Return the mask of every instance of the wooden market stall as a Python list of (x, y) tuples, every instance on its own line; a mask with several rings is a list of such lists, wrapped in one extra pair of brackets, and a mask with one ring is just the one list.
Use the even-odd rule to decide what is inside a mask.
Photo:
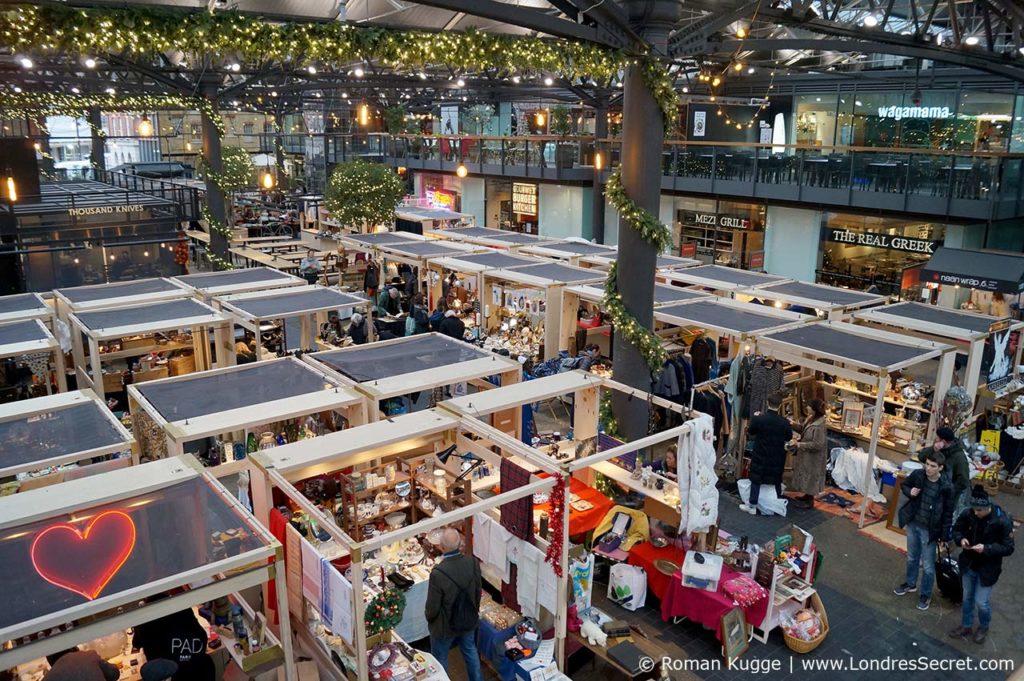
[(107, 308), (156, 303), (189, 297), (191, 291), (173, 279), (163, 278), (156, 278), (56, 289), (54, 293), (55, 309), (58, 317), (66, 322), (69, 314)]
[[(435, 258), (428, 261), (428, 280), (430, 284), (430, 300), (438, 301), (444, 293), (446, 280), (454, 273), (458, 284), (455, 294), (461, 305), (472, 297), (480, 298), (480, 292), (484, 291), (484, 273), (498, 269), (515, 269), (531, 265), (541, 264), (546, 261), (538, 258), (514, 255), (508, 252), (492, 251)], [(479, 326), (483, 320), (482, 304), (475, 315), (474, 323)], [(460, 288), (464, 291), (465, 295), (460, 292)]]
[(63, 392), (67, 390), (64, 356), (59, 343), (39, 318), (0, 324), (0, 360), (14, 358), (27, 364), (32, 373), (32, 383), (43, 382), (47, 394), (51, 394), (55, 384), (58, 392)]
[(299, 328), (298, 348), (308, 351), (316, 348), (319, 329), (323, 323), (328, 322), (328, 313), (338, 313), (346, 318), (357, 308), (363, 309), (368, 318), (372, 320), (372, 305), (366, 298), (342, 292), (335, 289), (315, 286), (292, 287), (282, 290), (259, 291), (218, 297), (214, 298), (214, 306), (229, 315), (235, 324), (240, 326), (251, 334), (255, 343), (255, 353), (257, 361), (277, 354), (269, 353), (264, 346), (264, 334), (278, 332), (281, 336), (277, 351), (296, 346), (288, 341), (286, 320), (297, 319)]
[[(594, 319), (601, 314), (604, 297), (604, 287), (596, 285), (567, 286), (563, 290), (560, 331), (560, 348), (568, 350), (573, 356), (589, 343), (596, 343), (604, 356), (611, 356), (611, 326), (601, 323), (600, 319)], [(693, 300), (710, 298), (712, 294), (693, 288), (687, 288), (663, 284), (654, 284), (654, 308)], [(580, 310), (584, 307), (589, 307), (592, 313), (587, 318), (594, 321), (581, 323)]]
[(270, 267), (253, 267), (248, 268), (192, 274), (174, 277), (173, 280), (185, 287), (197, 298), (203, 302), (210, 303), (214, 297), (247, 292), (295, 286), (304, 286), (308, 283), (304, 279)]
[(39, 319), (49, 328), (53, 329), (53, 322), (55, 315), (55, 310), (37, 293), (25, 293), (23, 294), (8, 295), (0, 297), (0, 323), (4, 323), (32, 319)]
[(903, 302), (857, 312), (852, 316), (855, 321), (875, 327), (944, 342), (954, 342), (959, 353), (966, 355), (966, 366), (962, 384), (970, 397), (976, 404), (979, 391), (985, 389), (997, 396), (1007, 395), (1020, 389), (1019, 374), (1022, 346), (1020, 340), (1013, 344), (1013, 338), (1024, 326), (1024, 322), (972, 312), (951, 310), (917, 302)]
[[(250, 676), (283, 665), (287, 681), (297, 681), (289, 620), (284, 617), (277, 628), (264, 613), (254, 610), (240, 595), (241, 590), (274, 583), (274, 577), (285, 575), (282, 547), (238, 502), (190, 457), (176, 457), (0, 498), (0, 562), (10, 570), (8, 589), (24, 597), (7, 598), (0, 612), (0, 639), (9, 642), (0, 653), (0, 666), (40, 675), (48, 668), (43, 656), (103, 638), (98, 648), (122, 670), (121, 680), (139, 681), (144, 653), (134, 650), (127, 629), (224, 599), (229, 621), (232, 604), (240, 608), (233, 624), (222, 619), (219, 606), (212, 611), (222, 645), (206, 650), (218, 665), (233, 663)], [(278, 578), (268, 601), (283, 613), (287, 605), (285, 580)], [(255, 639), (259, 650), (252, 649), (249, 639)]]
[(304, 359), (320, 372), (354, 388), (366, 396), (368, 420), (374, 421), (391, 412), (385, 408), (385, 401), (402, 398), (401, 410), (413, 411), (415, 407), (411, 395), (436, 391), (428, 400), (434, 404), (444, 398), (444, 389), (473, 391), (488, 390), (496, 385), (486, 379), (493, 378), (500, 387), (516, 383), (521, 379), (521, 365), (517, 361), (437, 333), (429, 333), (305, 355)]
[[(389, 265), (405, 264), (412, 267), (417, 284), (421, 283), (428, 270), (430, 260), (438, 258), (463, 256), (486, 251), (484, 247), (464, 244), (456, 242), (446, 242), (431, 239), (420, 242), (395, 242), (379, 245), (374, 249), (380, 261), (381, 272), (389, 272)], [(436, 305), (440, 293), (439, 281), (437, 286), (431, 286), (426, 292), (428, 309), (433, 309)], [(392, 280), (389, 275), (385, 280)]]
[(511, 252), (515, 252), (522, 249), (543, 244), (555, 240), (534, 235), (487, 227), (469, 227), (467, 228), (458, 228), (425, 230), (423, 235), (434, 238), (445, 239)]
[(832, 320), (839, 320), (851, 313), (865, 308), (884, 305), (889, 299), (885, 296), (825, 285), (794, 281), (777, 283), (737, 292), (745, 297), (773, 303), (776, 308), (797, 307), (815, 311), (820, 315)]
[(747, 289), (759, 289), (763, 286), (791, 281), (783, 277), (718, 265), (704, 265), (680, 270), (659, 271), (656, 275), (659, 280), (689, 286), (696, 286), (715, 292), (720, 295), (733, 296), (738, 292)]
[[(103, 372), (114, 362), (127, 363), (134, 382), (206, 370), (214, 366), (233, 366), (235, 359), (229, 317), (194, 299), (187, 298), (158, 303), (80, 312), (69, 316), (76, 373), (79, 387), (90, 387), (100, 396), (123, 389), (123, 371)], [(165, 360), (144, 360), (155, 353)], [(139, 370), (133, 369), (131, 361), (139, 358)], [(168, 356), (173, 352), (183, 353), (176, 356)], [(212, 344), (209, 331), (214, 330)]]
[(293, 356), (130, 385), (128, 391), (135, 432), (144, 458), (157, 459), (184, 453), (186, 444), (210, 437), (217, 437), (219, 444), (207, 449), (202, 459), (220, 477), (237, 473), (244, 465), (246, 457), (258, 448), (277, 446), (280, 440), (295, 441), (362, 424), (366, 421), (365, 398), (325, 373)]
[[(931, 438), (936, 426), (935, 412), (924, 407), (919, 397), (912, 401), (903, 397), (902, 389), (908, 381), (899, 377), (904, 370), (938, 359), (934, 395), (944, 395), (952, 383), (955, 350), (953, 346), (910, 337), (860, 325), (832, 321), (815, 323), (785, 330), (770, 331), (757, 336), (758, 350), (802, 368), (806, 378), (824, 391), (828, 405), (828, 427), (867, 445), (867, 454), (856, 454), (853, 467), (863, 469), (856, 483), (863, 496), (859, 524), (863, 527), (869, 494), (874, 489), (873, 478), (877, 455), (881, 450), (891, 462), (900, 463), (914, 454), (917, 445)], [(825, 378), (816, 379), (814, 372), (820, 372)], [(868, 406), (860, 398), (869, 400)]]
[[(655, 265), (656, 272), (666, 272), (694, 267), (701, 265), (701, 261), (695, 259), (669, 255), (660, 254), (656, 256)], [(582, 267), (595, 267), (600, 269), (607, 270), (618, 260), (618, 250), (613, 253), (597, 253), (579, 258), (578, 265)]]
[[(463, 428), (461, 420), (446, 411), (431, 409), (372, 423), (348, 431), (260, 452), (253, 456), (253, 501), (256, 515), (272, 527), (285, 525), (275, 517), (293, 521), (286, 529), (290, 568), (299, 562), (302, 575), (312, 571), (325, 576), (329, 589), (306, 589), (301, 582), (289, 581), (289, 605), (299, 641), (310, 655), (335, 678), (370, 679), (371, 666), (363, 662), (379, 643), (426, 636), (424, 606), (431, 565), (438, 554), (438, 531), (447, 525), (463, 529), (467, 554), (486, 547), (474, 543), (474, 524), (501, 505), (552, 490), (556, 479), (531, 476), (521, 485), (482, 500), (472, 493), (465, 477), (488, 466), (501, 467), (506, 457), (532, 457), (530, 449), (500, 433)], [(405, 607), (400, 621), (377, 633), (375, 619), (365, 615), (392, 581), (405, 582)], [(564, 580), (553, 581), (551, 612), (566, 594)], [(427, 668), (436, 664), (429, 655), (421, 655)], [(528, 538), (529, 551), (544, 555)], [(384, 578), (395, 571), (401, 579)], [(295, 524), (306, 529), (305, 533), (294, 530)], [(523, 530), (532, 538), (532, 527)]]
[(547, 360), (558, 356), (561, 347), (562, 293), (567, 286), (602, 283), (607, 275), (603, 271), (576, 267), (559, 263), (550, 262), (511, 269), (503, 268), (484, 272), (484, 289), (482, 293), (483, 326), (481, 330), (481, 338), (486, 334), (485, 347), (503, 347), (513, 353), (531, 359), (538, 355), (538, 344), (543, 343), (542, 359)]
[(18, 476), (14, 483), (4, 483), (5, 493), (61, 482), (65, 477), (79, 477), (138, 462), (138, 454), (133, 437), (108, 409), (105, 403), (90, 390), (68, 392), (0, 405), (0, 478)]
[(562, 240), (537, 245), (522, 249), (523, 254), (531, 255), (563, 261), (574, 266), (583, 266), (582, 259), (587, 258), (604, 258), (613, 260), (617, 257), (618, 251), (617, 247), (573, 240)]

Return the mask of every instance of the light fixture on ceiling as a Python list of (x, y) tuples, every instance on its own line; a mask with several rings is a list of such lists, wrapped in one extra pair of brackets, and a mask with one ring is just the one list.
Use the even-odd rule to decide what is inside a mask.
[(34, 62), (30, 58), (26, 57), (22, 57), (19, 61), (22, 67), (26, 69), (30, 69), (34, 67)]
[(457, 87), (461, 88), (465, 87), (465, 80), (461, 78), (460, 78), (456, 81)]
[(747, 73), (750, 75), (753, 75), (756, 71), (755, 67), (752, 66), (747, 69)]
[(361, 125), (365, 127), (369, 125), (370, 118), (368, 105), (364, 103), (360, 106), (359, 113), (359, 120)]
[(152, 137), (154, 130), (154, 126), (147, 115), (143, 114), (138, 124), (137, 129), (138, 134), (143, 137)]
[(689, 91), (688, 87), (683, 87), (681, 92), (685, 94), (689, 92)]
[(80, 93), (80, 89), (77, 87), (72, 87), (71, 90), (71, 92), (75, 94), (79, 94)]
[(427, 75), (426, 73), (421, 71), (418, 75), (421, 80), (427, 80)]
[(236, 62), (237, 63), (233, 63), (229, 66), (229, 70), (236, 73), (240, 71), (241, 70), (241, 66), (240, 64)]
[(535, 118), (536, 125), (539, 127), (544, 127), (546, 123), (546, 116), (545, 112), (541, 110), (536, 113)]
[(22, 88), (19, 86), (14, 86), (13, 89), (15, 93), (20, 93), (22, 92)]
[(261, 184), (264, 189), (269, 190), (273, 188), (275, 184), (275, 180), (268, 167), (263, 173), (261, 179)]
[(596, 170), (601, 170), (603, 167), (603, 154), (599, 151), (594, 154), (594, 166)]
[(354, 71), (354, 75), (358, 78), (362, 78), (364, 75), (364, 71), (361, 67), (357, 67)]
[(193, 150), (193, 146), (191, 141), (186, 141), (185, 143), (185, 147), (186, 151), (191, 151)]
[(343, 92), (342, 94), (341, 92), (341, 97), (342, 99), (346, 99), (349, 97), (348, 93)]
[(307, 67), (307, 72), (311, 75), (316, 75), (317, 73), (317, 69), (315, 66), (311, 65)]
[(722, 80), (718, 77), (714, 77), (712, 81), (711, 82), (712, 86), (715, 87), (719, 86)]
[(747, 36), (747, 32), (745, 28), (741, 26), (737, 30), (736, 34), (738, 38), (743, 39)]
[(105, 91), (108, 95), (114, 95), (116, 94), (116, 90), (112, 87), (108, 87)]
[(964, 41), (966, 45), (971, 46), (976, 46), (980, 42), (978, 36), (968, 36)]
[(86, 58), (84, 62), (84, 64), (87, 68), (91, 69), (95, 68), (97, 63), (96, 63), (95, 59), (91, 58)]
[(554, 79), (549, 76), (544, 78), (544, 82), (545, 86), (552, 86), (554, 83)]
[(468, 170), (466, 166), (462, 163), (456, 168), (456, 175), (460, 178), (464, 178), (468, 176)]
[[(519, 84), (521, 81), (521, 77), (515, 74), (512, 78), (512, 82), (515, 84)], [(1022, 51), (1024, 51), (1024, 48), (1022, 48)]]
[(271, 96), (272, 97), (276, 97), (278, 96), (278, 92), (275, 90), (270, 92)]
[(5, 187), (8, 200), (12, 203), (18, 201), (18, 194), (15, 179), (10, 169), (8, 168), (5, 174)]
[(870, 13), (864, 18), (863, 23), (865, 27), (871, 28), (876, 27), (879, 23), (878, 18)]
[(734, 70), (738, 72), (742, 71), (744, 67), (744, 63), (738, 62), (734, 65)]

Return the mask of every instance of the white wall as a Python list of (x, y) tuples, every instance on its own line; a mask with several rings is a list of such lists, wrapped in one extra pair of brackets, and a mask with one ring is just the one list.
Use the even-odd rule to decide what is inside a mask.
[(563, 238), (571, 236), (583, 237), (583, 188), (570, 186), (541, 183), (538, 187), (539, 234), (546, 237)]
[(618, 245), (619, 216), (617, 210), (606, 200), (605, 205), (605, 243), (608, 245)]
[(486, 226), (485, 201), (485, 183), (484, 178), (468, 177), (461, 179), (461, 204), (462, 212), (471, 214), (475, 216), (476, 224), (482, 226)]
[(820, 248), (821, 212), (803, 209), (768, 206), (766, 213), (765, 256), (765, 269), (768, 273), (807, 282), (814, 282)]

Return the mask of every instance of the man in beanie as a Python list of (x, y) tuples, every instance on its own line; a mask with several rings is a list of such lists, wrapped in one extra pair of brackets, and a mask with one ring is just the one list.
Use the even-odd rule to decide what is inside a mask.
[(967, 496), (970, 480), (969, 464), (962, 444), (952, 429), (948, 427), (939, 427), (936, 432), (936, 437), (932, 447), (922, 449), (919, 453), (918, 460), (924, 464), (928, 452), (941, 452), (945, 459), (945, 474), (952, 480), (954, 496), (954, 518), (958, 517), (966, 506)]
[(1012, 518), (998, 506), (992, 503), (986, 490), (980, 485), (975, 485), (970, 498), (970, 507), (958, 516), (953, 529), (953, 541), (962, 549), (959, 559), (963, 587), (962, 624), (948, 634), (954, 638), (965, 638), (972, 635), (975, 605), (977, 605), (979, 626), (973, 633), (973, 641), (979, 645), (985, 641), (991, 620), (990, 596), (993, 588), (1000, 575), (1003, 557), (1011, 555), (1014, 550)]

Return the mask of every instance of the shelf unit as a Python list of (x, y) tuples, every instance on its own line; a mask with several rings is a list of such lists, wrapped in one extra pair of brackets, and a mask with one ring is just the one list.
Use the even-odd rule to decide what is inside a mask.
[[(834, 384), (821, 380), (816, 381), (820, 385), (844, 392), (854, 394), (875, 400), (877, 395), (868, 391), (863, 391), (859, 389), (847, 386)], [(930, 415), (932, 411), (922, 406), (896, 400), (886, 397), (884, 399), (885, 403), (902, 408), (912, 409)]]
[[(417, 513), (423, 513), (418, 519), (425, 517), (432, 517), (436, 508), (440, 507), (443, 512), (448, 512), (455, 508), (469, 505), (472, 501), (472, 480), (467, 477), (460, 481), (456, 482), (457, 474), (438, 465), (433, 470), (445, 470), (446, 487), (444, 491), (437, 489), (431, 484), (419, 479), (414, 479), (413, 492), (416, 496), (415, 506)], [(417, 457), (408, 460), (410, 470), (414, 472), (421, 466), (425, 464), (430, 468), (430, 463), (435, 460), (434, 454)], [(435, 509), (427, 510), (422, 505), (419, 491), (425, 491), (432, 500)]]
[[(396, 460), (388, 462), (382, 462), (361, 468), (357, 471), (339, 474), (339, 493), (341, 497), (342, 509), (335, 509), (335, 515), (344, 530), (358, 542), (364, 539), (364, 528), (381, 521), (388, 515), (398, 512), (411, 512), (416, 492), (415, 483), (405, 461)], [(411, 488), (408, 500), (399, 503), (370, 517), (362, 518), (358, 516), (358, 508), (360, 503), (372, 498), (382, 492), (394, 491), (397, 486), (404, 482), (410, 482)], [(388, 466), (395, 466), (396, 472), (393, 479), (382, 484), (358, 489), (358, 479), (353, 474), (359, 472), (364, 480), (367, 473), (384, 476)]]

